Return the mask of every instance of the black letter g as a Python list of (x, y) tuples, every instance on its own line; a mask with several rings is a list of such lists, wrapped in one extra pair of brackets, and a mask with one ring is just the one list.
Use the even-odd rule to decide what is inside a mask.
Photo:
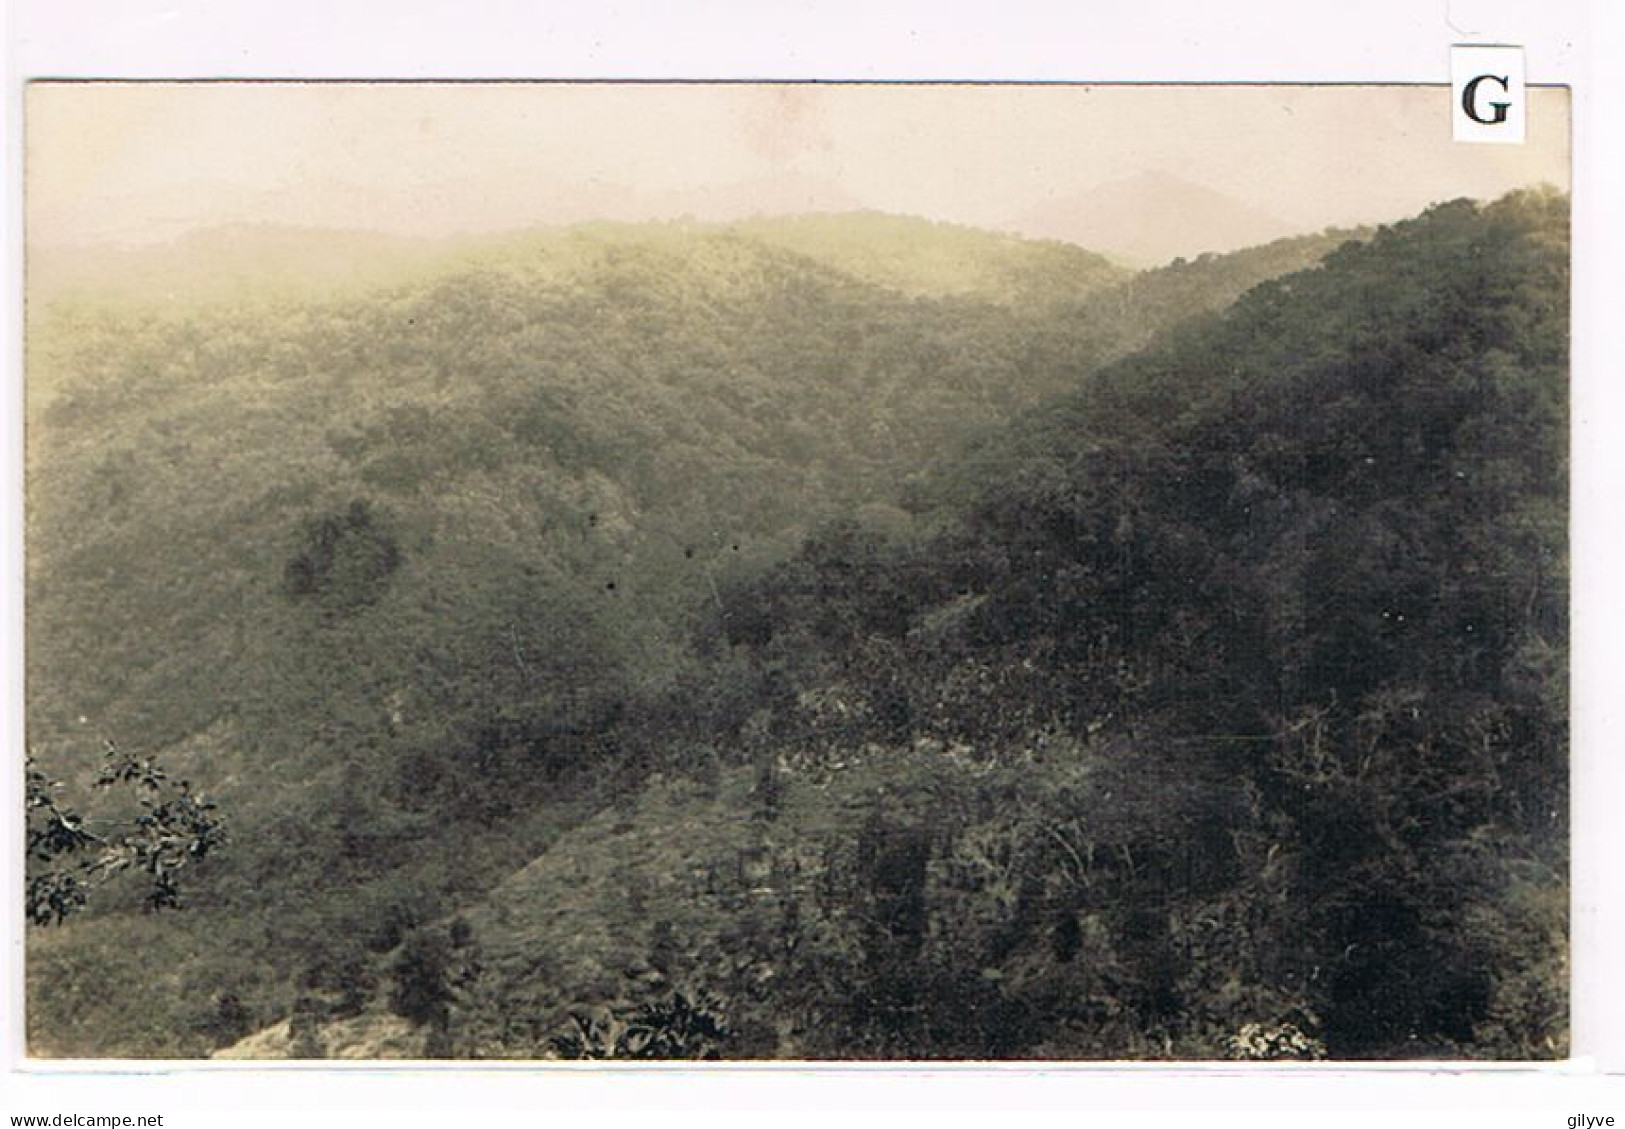
[(1509, 89), (1508, 78), (1499, 76), (1480, 75), (1468, 82), (1462, 92), (1462, 109), (1471, 120), (1480, 124), (1500, 124), (1507, 121), (1510, 102), (1493, 102), (1489, 104), (1494, 115), (1490, 119), (1479, 116), (1476, 104), (1476, 95), (1479, 85), (1487, 80), (1498, 84), (1504, 92)]

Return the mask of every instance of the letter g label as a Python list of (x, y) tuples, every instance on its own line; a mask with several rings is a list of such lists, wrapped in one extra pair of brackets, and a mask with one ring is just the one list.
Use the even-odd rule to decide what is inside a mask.
[(1483, 116), (1478, 106), (1477, 93), (1481, 85), (1487, 82), (1498, 84), (1503, 92), (1508, 91), (1508, 80), (1505, 76), (1479, 75), (1468, 82), (1464, 89), (1462, 99), (1462, 110), (1472, 120), (1480, 124), (1500, 124), (1507, 121), (1510, 103), (1502, 101), (1488, 103), (1493, 114), (1489, 117)]
[(1454, 46), (1451, 57), (1453, 138), (1457, 141), (1519, 144), (1525, 140), (1525, 93), (1523, 53), (1520, 47)]

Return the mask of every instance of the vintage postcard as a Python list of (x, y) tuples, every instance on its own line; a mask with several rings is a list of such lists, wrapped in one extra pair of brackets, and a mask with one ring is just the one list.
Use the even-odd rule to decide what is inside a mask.
[(1568, 748), (1569, 92), (1491, 68), (1454, 86), (813, 83), (32, 82), (26, 100), (27, 1039), (37, 1059), (1032, 1061), (1554, 1060), (1570, 1054)]

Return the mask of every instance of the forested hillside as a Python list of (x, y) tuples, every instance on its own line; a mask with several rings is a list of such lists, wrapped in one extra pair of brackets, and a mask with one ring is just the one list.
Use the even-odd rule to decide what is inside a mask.
[(1550, 1056), (1565, 1049), (1565, 584), (1567, 200), (1527, 194), (1486, 206), (1452, 203), (1358, 243), (1336, 232), (1131, 276), (1082, 251), (888, 217), (576, 229), (453, 249), (311, 301), (276, 292), (213, 303), (69, 297), (30, 313), (29, 743), (71, 783), (87, 783), (104, 737), (160, 755), (220, 802), (232, 839), (191, 876), (182, 912), (141, 914), (133, 889), (111, 888), (90, 913), (30, 936), (30, 1032), (40, 1054), (197, 1055), (263, 1028), (256, 1053), (547, 1056), (1067, 1057)]
[[(1024, 329), (1032, 315), (984, 298), (932, 299), (885, 288), (726, 228), (594, 226), (445, 249), (434, 271), (420, 258), (391, 285), (344, 286), (318, 302), (287, 297), (283, 276), (243, 299), (244, 280), (210, 296), (137, 302), (106, 289), (83, 289), (35, 311), (30, 346), (30, 741), (43, 763), (82, 785), (94, 777), (103, 739), (164, 756), (233, 810), (236, 844), (193, 900), (221, 899), (220, 916), (267, 917), (276, 976), (297, 969), (312, 920), (342, 912), (341, 935), (387, 948), (394, 926), (517, 867), (595, 789), (612, 788), (631, 724), (686, 666), (688, 620), (730, 580), (789, 555), (816, 520), (891, 497), (896, 479), (935, 451), (1067, 384), (1073, 359), (1039, 355)], [(1119, 274), (1079, 250), (1070, 254), (1104, 283)], [(444, 860), (445, 844), (478, 837), (483, 845)], [(917, 223), (921, 254), (931, 258), (933, 225)], [(142, 1050), (145, 1031), (113, 1047)]]
[[(1529, 193), (1486, 206), (1456, 202), (1333, 253), (1321, 267), (1263, 284), (1222, 314), (1186, 324), (962, 454), (953, 467), (970, 502), (923, 544), (902, 543), (858, 522), (829, 525), (792, 561), (727, 593), (713, 631), (731, 677), (757, 680), (741, 700), (772, 704), (739, 724), (739, 747), (761, 758), (762, 850), (789, 876), (783, 914), (827, 929), (775, 958), (770, 938), (721, 948), (760, 954), (768, 1015), (801, 1015), (798, 1049), (818, 1055), (1085, 1056), (1552, 1056), (1566, 1039), (1566, 544), (1567, 200)], [(837, 887), (794, 894), (816, 826), (781, 827), (799, 802), (836, 821), (813, 871)], [(789, 1002), (828, 1006), (835, 982), (855, 985), (838, 1017)]]

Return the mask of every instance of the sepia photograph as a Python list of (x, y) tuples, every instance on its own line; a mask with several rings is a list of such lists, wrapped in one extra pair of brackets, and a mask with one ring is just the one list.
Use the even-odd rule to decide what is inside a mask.
[[(1571, 1055), (1569, 753), (1570, 89), (1529, 86), (1517, 145), (1453, 141), (1451, 85), (839, 82), (31, 81), (24, 112), (26, 689), (25, 1032), (31, 1060), (656, 1062), (1551, 1062)], [(1467, 101), (1474, 122), (1505, 118), (1492, 86)]]

